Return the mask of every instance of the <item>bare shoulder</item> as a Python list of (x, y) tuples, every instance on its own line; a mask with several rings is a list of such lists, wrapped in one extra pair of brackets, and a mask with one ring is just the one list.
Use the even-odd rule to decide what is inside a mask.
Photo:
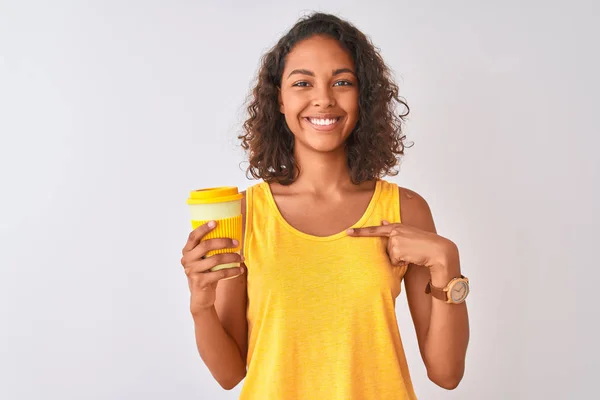
[(435, 228), (431, 210), (429, 205), (425, 198), (418, 193), (410, 189), (402, 187), (399, 187), (399, 196), (401, 219), (402, 223), (425, 230), (435, 232)]

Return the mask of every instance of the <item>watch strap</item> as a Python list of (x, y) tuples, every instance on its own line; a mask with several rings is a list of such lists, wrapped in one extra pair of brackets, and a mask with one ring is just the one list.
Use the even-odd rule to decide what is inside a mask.
[(466, 279), (462, 274), (460, 276), (452, 279), (450, 281), (444, 288), (438, 288), (432, 285), (431, 280), (427, 284), (425, 291), (426, 294), (430, 294), (434, 297), (440, 300), (447, 302), (451, 302), (449, 294), (450, 285), (457, 279)]
[(430, 281), (427, 285), (425, 291), (426, 294), (430, 294), (434, 297), (438, 299), (446, 302), (448, 301), (448, 297), (447, 292), (442, 289), (436, 287), (432, 285)]

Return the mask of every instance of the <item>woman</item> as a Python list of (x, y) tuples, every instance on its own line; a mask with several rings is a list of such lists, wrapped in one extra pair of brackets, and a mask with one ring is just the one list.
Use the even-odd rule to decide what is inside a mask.
[[(183, 250), (182, 262), (190, 282), (191, 304), (199, 353), (217, 381), (229, 390), (245, 379), (240, 399), (415, 399), (395, 314), (395, 304), (403, 278), (421, 352), (430, 379), (443, 388), (454, 389), (463, 377), (469, 330), (465, 298), (468, 293), (468, 280), (461, 275), (458, 250), (453, 242), (436, 234), (429, 206), (419, 194), (381, 179), (391, 174), (403, 152), (402, 116), (393, 115), (396, 102), (404, 105), (382, 59), (365, 35), (348, 23), (332, 15), (318, 13), (301, 20), (264, 56), (241, 142), (250, 155), (250, 175), (263, 181), (245, 191), (243, 256), (229, 253), (203, 258), (209, 250), (237, 247), (237, 243), (229, 238), (201, 240), (216, 224), (205, 224), (192, 232)], [(243, 261), (245, 268), (209, 272), (215, 265)]]

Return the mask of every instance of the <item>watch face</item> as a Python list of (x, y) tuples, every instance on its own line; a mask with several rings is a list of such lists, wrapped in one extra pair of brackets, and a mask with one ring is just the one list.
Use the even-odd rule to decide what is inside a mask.
[(454, 303), (459, 303), (463, 302), (466, 298), (469, 292), (469, 287), (467, 282), (463, 281), (457, 281), (452, 287), (450, 295), (451, 295), (451, 298)]

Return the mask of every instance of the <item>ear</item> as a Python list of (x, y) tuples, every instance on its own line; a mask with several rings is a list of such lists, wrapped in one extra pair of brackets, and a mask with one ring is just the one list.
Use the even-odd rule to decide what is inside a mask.
[(279, 86), (278, 89), (278, 101), (280, 112), (281, 114), (285, 114), (285, 110), (282, 99), (281, 90)]

